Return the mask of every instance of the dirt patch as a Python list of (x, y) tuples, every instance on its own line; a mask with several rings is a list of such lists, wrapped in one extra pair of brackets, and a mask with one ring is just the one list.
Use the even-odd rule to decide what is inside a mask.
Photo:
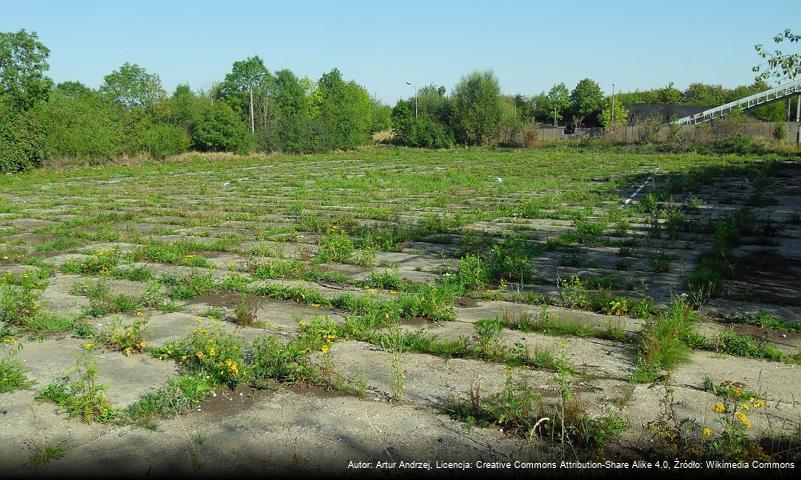
[(463, 308), (473, 308), (478, 306), (478, 301), (472, 298), (468, 297), (458, 297), (456, 300), (456, 305)]
[(311, 395), (320, 398), (329, 398), (348, 397), (348, 394), (335, 390), (325, 389), (317, 386), (305, 384), (296, 384), (285, 387), (289, 390), (302, 395)]
[(206, 399), (197, 407), (196, 412), (214, 416), (228, 416), (248, 409), (255, 403), (274, 394), (274, 390), (268, 389), (257, 389), (245, 384), (241, 384), (233, 390), (225, 388), (216, 391)]

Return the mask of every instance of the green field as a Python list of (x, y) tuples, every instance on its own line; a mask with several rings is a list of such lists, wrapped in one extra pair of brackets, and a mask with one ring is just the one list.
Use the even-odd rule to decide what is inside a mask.
[[(420, 453), (502, 459), (523, 448), (530, 459), (556, 459), (568, 449), (578, 458), (590, 458), (604, 448), (613, 458), (630, 459), (632, 448), (657, 458), (677, 451), (689, 458), (798, 458), (798, 405), (793, 387), (801, 380), (801, 304), (796, 296), (801, 278), (801, 164), (774, 158), (559, 148), (537, 150), (465, 149), (442, 151), (373, 147), (362, 150), (319, 155), (220, 156), (191, 154), (139, 165), (38, 170), (0, 177), (0, 336), (5, 344), (0, 371), (0, 392), (12, 426), (0, 433), (0, 459), (24, 471), (26, 459), (79, 470), (94, 458), (131, 458), (130, 471), (148, 462), (173, 463), (185, 471), (253, 458), (266, 449), (301, 456), (345, 435), (363, 444), (363, 450), (340, 443), (313, 465), (356, 452), (411, 458)], [(262, 439), (247, 427), (265, 424), (274, 435)], [(102, 453), (130, 447), (137, 437), (137, 453)], [(664, 410), (681, 403), (680, 417)], [(756, 444), (755, 439), (772, 438), (770, 446)]]

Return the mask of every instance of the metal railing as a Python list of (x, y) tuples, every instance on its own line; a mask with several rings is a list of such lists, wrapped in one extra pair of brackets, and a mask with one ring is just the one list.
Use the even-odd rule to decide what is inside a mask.
[(693, 125), (719, 118), (738, 110), (745, 110), (777, 101), (801, 93), (801, 80), (794, 80), (793, 82), (754, 94), (748, 96), (698, 113), (675, 120), (670, 123), (680, 125)]

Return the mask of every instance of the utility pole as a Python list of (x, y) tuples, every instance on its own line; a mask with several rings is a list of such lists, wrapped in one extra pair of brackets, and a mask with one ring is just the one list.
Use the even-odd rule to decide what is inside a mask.
[(788, 102), (787, 111), (786, 121), (789, 122), (791, 118), (791, 98), (788, 98)]
[(251, 130), (251, 134), (255, 134), (254, 108), (253, 103), (253, 82), (251, 79), (250, 88), (250, 110)]
[(801, 94), (799, 94), (796, 101), (796, 121), (797, 123), (801, 123)]
[(406, 84), (414, 88), (415, 94), (414, 93), (415, 103), (415, 118), (419, 117), (418, 116), (418, 91), (416, 86), (411, 83), (407, 81)]

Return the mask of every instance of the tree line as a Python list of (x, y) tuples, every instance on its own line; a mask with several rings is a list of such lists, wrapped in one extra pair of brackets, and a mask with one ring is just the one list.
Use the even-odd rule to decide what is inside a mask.
[[(49, 50), (33, 32), (20, 31), (0, 34), (0, 171), (21, 171), (41, 164), (44, 159), (74, 158), (97, 163), (127, 155), (145, 154), (158, 159), (189, 150), (242, 153), (256, 151), (317, 152), (335, 149), (351, 149), (370, 142), (374, 133), (391, 129), (396, 143), (415, 147), (448, 148), (457, 145), (526, 145), (533, 140), (533, 127), (540, 124), (581, 126), (594, 123), (609, 127), (624, 124), (629, 120), (625, 105), (640, 103), (674, 103), (700, 105), (717, 105), (769, 88), (763, 78), (750, 85), (728, 89), (721, 86), (694, 83), (682, 92), (671, 85), (659, 89), (617, 93), (613, 98), (603, 92), (598, 83), (586, 77), (570, 89), (562, 82), (535, 96), (502, 95), (497, 78), (491, 71), (477, 71), (464, 76), (449, 93), (445, 87), (433, 84), (422, 87), (412, 97), (400, 100), (392, 108), (371, 97), (365, 88), (353, 81), (346, 81), (336, 68), (324, 74), (316, 81), (298, 77), (288, 69), (271, 72), (257, 55), (234, 63), (225, 78), (206, 91), (194, 91), (182, 83), (169, 95), (157, 75), (138, 65), (126, 63), (104, 77), (101, 87), (94, 89), (77, 82), (55, 83), (47, 77)], [(785, 106), (780, 103), (755, 109), (751, 115), (766, 121), (784, 121)]]
[(389, 129), (391, 109), (370, 96), (365, 88), (353, 81), (346, 81), (336, 68), (324, 74), (315, 82), (307, 78), (299, 78), (289, 70), (269, 71), (258, 56), (235, 62), (231, 71), (208, 91), (193, 91), (186, 85), (179, 85), (170, 95), (165, 91), (159, 77), (138, 65), (126, 63), (106, 76), (98, 89), (92, 89), (76, 81), (56, 84), (47, 77), (49, 49), (39, 41), (36, 34), (22, 30), (14, 33), (0, 33), (0, 171), (19, 171), (40, 165), (45, 158), (74, 158), (98, 162), (126, 155), (146, 154), (158, 159), (188, 150), (243, 153), (255, 151), (315, 152), (336, 149), (351, 149), (370, 142), (375, 132)]

